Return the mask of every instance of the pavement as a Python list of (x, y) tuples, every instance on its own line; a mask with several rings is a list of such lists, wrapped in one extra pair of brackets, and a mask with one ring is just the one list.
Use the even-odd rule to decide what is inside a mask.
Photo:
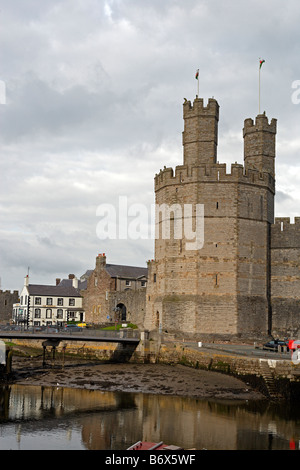
[(278, 360), (286, 360), (291, 361), (291, 352), (279, 352), (273, 351), (263, 350), (261, 345), (251, 345), (223, 343), (208, 343), (202, 342), (200, 347), (198, 342), (184, 341), (183, 344), (193, 349), (202, 350), (210, 350), (225, 352), (231, 354), (250, 357), (255, 358), (262, 358)]

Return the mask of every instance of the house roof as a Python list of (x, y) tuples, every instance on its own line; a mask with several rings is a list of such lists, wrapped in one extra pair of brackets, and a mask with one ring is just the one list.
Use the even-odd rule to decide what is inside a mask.
[[(72, 287), (72, 279), (62, 279), (58, 285), (58, 287), (60, 286), (66, 288)], [(87, 285), (87, 281), (86, 279), (84, 280), (78, 280), (78, 291), (86, 289)]]
[(105, 268), (108, 273), (111, 277), (116, 277), (136, 279), (149, 276), (148, 275), (148, 269), (139, 267), (129, 266), (118, 265), (110, 264), (106, 264)]
[(93, 272), (92, 268), (91, 270), (87, 270), (80, 278), (80, 279), (82, 282), (90, 277), (90, 276)]
[(53, 286), (49, 285), (40, 285), (28, 284), (28, 290), (30, 295), (50, 296), (65, 297), (80, 297), (79, 289), (74, 288), (71, 283), (61, 284)]

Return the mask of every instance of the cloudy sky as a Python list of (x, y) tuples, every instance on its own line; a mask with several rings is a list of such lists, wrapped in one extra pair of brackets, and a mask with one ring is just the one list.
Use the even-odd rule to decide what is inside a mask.
[(154, 201), (153, 177), (164, 165), (174, 167), (182, 162), (182, 98), (193, 100), (197, 92), (196, 69), (200, 69), (199, 94), (206, 100), (214, 95), (220, 105), (218, 160), (222, 163), (243, 163), (243, 146), (242, 131), (244, 119), (258, 115), (258, 57), (265, 59), (261, 75), (261, 110), (265, 110), (268, 117), (278, 119), (276, 170), (277, 174), (276, 216), (300, 216), (300, 129), (300, 65), (300, 8), (298, 0), (155, 0), (1, 0), (0, 15), (0, 273), (2, 289), (21, 289), (28, 267), (32, 283), (55, 284), (55, 277), (66, 277), (70, 272), (80, 276), (88, 269), (93, 269), (96, 255), (105, 252), (110, 263), (146, 266), (146, 260), (153, 257), (153, 240), (100, 239), (97, 233), (99, 218), (97, 207), (110, 203), (118, 209), (120, 197), (128, 197), (128, 204), (141, 203), (149, 210)]

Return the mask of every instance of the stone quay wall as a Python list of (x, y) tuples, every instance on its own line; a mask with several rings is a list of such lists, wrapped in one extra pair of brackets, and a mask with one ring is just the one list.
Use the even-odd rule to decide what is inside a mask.
[(272, 394), (273, 397), (277, 395), (287, 399), (299, 397), (300, 389), (300, 365), (293, 364), (292, 361), (284, 360), (261, 358), (255, 358), (248, 356), (237, 355), (224, 351), (211, 350), (199, 348), (197, 349), (190, 347), (183, 342), (179, 343), (173, 343), (161, 344), (157, 356), (157, 362), (172, 364), (182, 364), (190, 367), (214, 371), (231, 375), (241, 379), (250, 385), (258, 389), (266, 396), (270, 396), (270, 381), (271, 379), (273, 389), (276, 393)]

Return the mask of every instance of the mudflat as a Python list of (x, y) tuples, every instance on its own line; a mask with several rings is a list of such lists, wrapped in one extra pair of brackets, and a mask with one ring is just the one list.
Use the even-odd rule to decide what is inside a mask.
[(37, 358), (21, 357), (13, 357), (12, 373), (9, 379), (9, 383), (44, 386), (53, 386), (91, 389), (89, 390), (117, 391), (184, 396), (202, 399), (253, 400), (265, 398), (262, 394), (240, 379), (218, 372), (196, 369), (181, 365), (122, 363), (103, 363), (77, 359), (67, 360), (63, 363), (47, 363), (43, 368), (41, 356)]

